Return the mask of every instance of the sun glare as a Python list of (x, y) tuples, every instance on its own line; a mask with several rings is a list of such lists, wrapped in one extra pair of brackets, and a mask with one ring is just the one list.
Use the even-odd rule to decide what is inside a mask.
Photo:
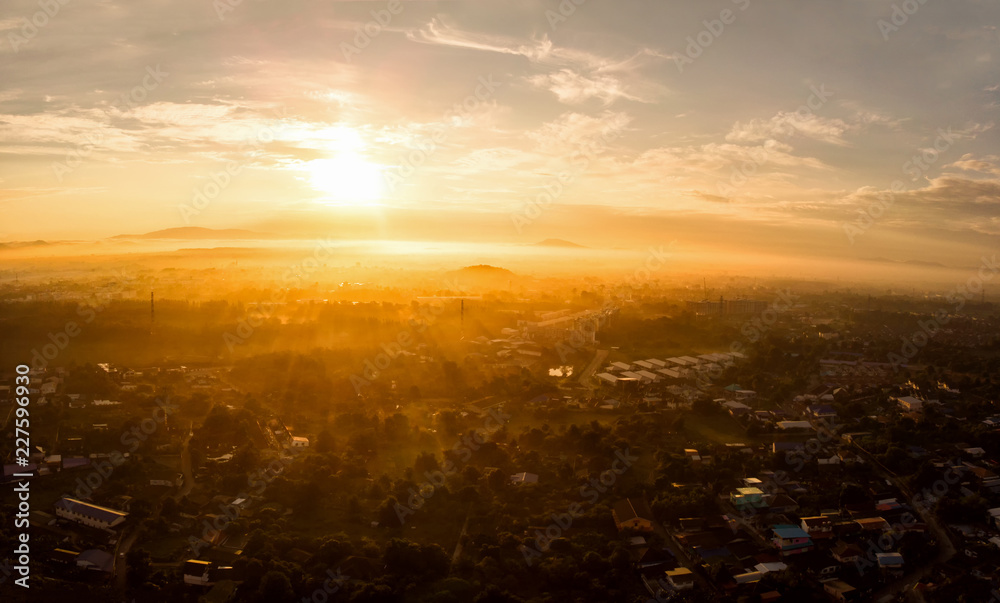
[(334, 158), (315, 160), (309, 163), (310, 180), (313, 188), (325, 194), (326, 198), (335, 202), (358, 204), (371, 204), (380, 199), (383, 191), (382, 175), (378, 166), (356, 156), (342, 155)]

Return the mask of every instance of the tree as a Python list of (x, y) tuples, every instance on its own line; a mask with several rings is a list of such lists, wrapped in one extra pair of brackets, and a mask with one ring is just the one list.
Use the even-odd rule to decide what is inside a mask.
[(509, 591), (501, 590), (498, 586), (491, 584), (482, 592), (473, 599), (473, 603), (523, 603), (524, 600), (511, 594)]
[(273, 570), (266, 573), (261, 580), (259, 591), (262, 600), (268, 603), (290, 603), (294, 598), (294, 590), (289, 579), (285, 574), (278, 571)]
[(149, 580), (151, 573), (150, 563), (151, 559), (148, 552), (140, 548), (129, 551), (126, 556), (126, 561), (128, 569), (127, 578), (129, 584), (134, 587), (140, 586)]
[(389, 496), (380, 504), (377, 510), (377, 520), (380, 526), (387, 527), (398, 527), (402, 525), (400, 517), (397, 512), (397, 508), (399, 505), (398, 499), (393, 496)]
[(491, 491), (495, 493), (499, 493), (503, 491), (509, 480), (508, 476), (501, 469), (495, 468), (491, 468), (485, 475), (486, 482)]

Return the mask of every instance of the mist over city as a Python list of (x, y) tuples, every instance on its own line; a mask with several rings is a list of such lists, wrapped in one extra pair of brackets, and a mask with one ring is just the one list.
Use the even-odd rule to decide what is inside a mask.
[(11, 0), (0, 11), (0, 600), (28, 602), (345, 603), (1000, 602), (1000, 158), (998, 146), (1000, 7), (986, 0), (768, 1), (426, 0), (149, 0)]

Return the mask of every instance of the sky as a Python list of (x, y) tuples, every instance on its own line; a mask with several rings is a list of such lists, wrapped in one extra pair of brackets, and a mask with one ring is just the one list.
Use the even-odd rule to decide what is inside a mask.
[(247, 229), (288, 235), (526, 243), (557, 237), (590, 246), (627, 247), (668, 241), (721, 252), (857, 257), (976, 265), (982, 254), (996, 249), (1000, 230), (1000, 151), (996, 124), (1000, 102), (1000, 3), (989, 0), (796, 0), (572, 1), (337, 2), (257, 0), (65, 0), (8, 0), (0, 15), (0, 241), (88, 239), (186, 226)]

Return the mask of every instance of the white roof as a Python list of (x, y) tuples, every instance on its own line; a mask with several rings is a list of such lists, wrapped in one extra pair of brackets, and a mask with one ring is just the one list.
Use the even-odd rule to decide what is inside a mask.
[(600, 379), (607, 381), (611, 383), (614, 383), (618, 381), (618, 377), (606, 372), (595, 375)]
[(629, 370), (632, 367), (629, 364), (621, 362), (612, 362), (611, 365), (612, 367), (625, 371)]
[(754, 566), (754, 569), (762, 574), (765, 574), (771, 572), (783, 571), (788, 567), (785, 563), (779, 562), (768, 562), (766, 563), (760, 563)]
[(807, 421), (782, 421), (777, 423), (778, 429), (810, 429), (812, 428), (811, 424)]

